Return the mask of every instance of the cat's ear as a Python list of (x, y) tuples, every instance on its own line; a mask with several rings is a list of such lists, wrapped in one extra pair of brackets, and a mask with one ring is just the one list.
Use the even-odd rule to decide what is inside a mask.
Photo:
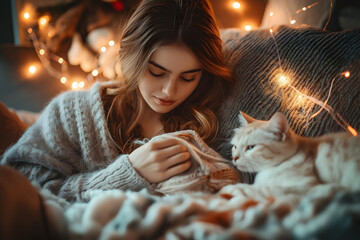
[(239, 116), (240, 127), (246, 126), (247, 125), (257, 120), (253, 118), (243, 112), (240, 111)]
[(283, 141), (285, 140), (287, 132), (288, 132), (288, 122), (286, 117), (283, 113), (279, 112), (278, 112), (274, 114), (269, 121), (269, 126), (271, 130), (271, 131), (275, 133), (275, 135), (279, 136), (280, 140)]

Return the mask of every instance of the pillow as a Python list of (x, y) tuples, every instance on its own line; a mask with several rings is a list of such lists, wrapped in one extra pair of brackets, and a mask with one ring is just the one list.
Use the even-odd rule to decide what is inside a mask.
[[(225, 158), (231, 159), (231, 147), (229, 143), (233, 133), (233, 129), (239, 126), (238, 115), (240, 110), (256, 118), (267, 120), (277, 111), (283, 112), (289, 120), (290, 127), (298, 134), (306, 136), (318, 136), (330, 132), (345, 131), (333, 118), (327, 111), (323, 110), (315, 117), (311, 119), (309, 117), (321, 108), (317, 105), (301, 96), (295, 91), (286, 85), (282, 85), (278, 82), (281, 73), (279, 63), (292, 85), (302, 92), (323, 101), (327, 98), (333, 77), (335, 78), (331, 94), (328, 103), (336, 112), (356, 130), (360, 130), (360, 29), (351, 30), (333, 33), (307, 27), (303, 28), (293, 28), (285, 26), (277, 26), (273, 31), (277, 44), (277, 48), (269, 30), (256, 30), (246, 33), (238, 29), (228, 29), (222, 32), (222, 38), (224, 42), (224, 50), (226, 61), (233, 70), (234, 84), (232, 91), (228, 93), (219, 114), (220, 127), (218, 136), (211, 146)], [(350, 71), (350, 77), (346, 78), (342, 73)]]
[(16, 142), (21, 136), (27, 128), (29, 126), (21, 120), (19, 118), (16, 113), (10, 111), (4, 104), (0, 102), (0, 155), (2, 155), (6, 149)]

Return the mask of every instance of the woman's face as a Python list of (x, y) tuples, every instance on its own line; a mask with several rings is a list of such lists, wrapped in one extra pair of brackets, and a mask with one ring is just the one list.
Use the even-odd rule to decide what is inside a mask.
[(201, 78), (202, 70), (200, 62), (190, 49), (186, 46), (175, 42), (174, 44), (164, 45), (158, 48), (151, 56), (144, 77), (139, 82), (139, 89), (143, 98), (149, 107), (156, 113), (166, 113), (172, 110), (188, 98), (197, 86)]

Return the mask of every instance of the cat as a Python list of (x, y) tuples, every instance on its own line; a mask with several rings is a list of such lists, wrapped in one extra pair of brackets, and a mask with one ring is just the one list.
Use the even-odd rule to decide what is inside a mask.
[(310, 138), (297, 135), (289, 128), (287, 119), (284, 114), (277, 112), (267, 121), (262, 121), (254, 119), (244, 113), (240, 112), (239, 116), (240, 122), (240, 128), (235, 129), (234, 135), (231, 141), (232, 146), (232, 162), (240, 171), (249, 172), (256, 172), (254, 185), (270, 186), (268, 187), (278, 186), (287, 188), (297, 192), (304, 192), (314, 186), (324, 183), (329, 183), (342, 186), (353, 191), (360, 191), (360, 137), (351, 135), (347, 133), (331, 133), (318, 137)]

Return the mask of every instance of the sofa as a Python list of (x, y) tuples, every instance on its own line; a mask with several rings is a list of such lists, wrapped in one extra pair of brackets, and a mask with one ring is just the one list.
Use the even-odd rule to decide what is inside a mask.
[[(270, 188), (267, 195), (254, 192), (247, 195), (245, 190), (253, 186), (244, 179), (238, 184), (231, 186), (232, 192), (226, 194), (180, 193), (161, 197), (152, 195), (145, 190), (138, 192), (116, 190), (94, 191), (89, 202), (70, 203), (47, 192), (37, 188), (43, 199), (46, 217), (56, 236), (68, 239), (153, 239), (161, 238), (174, 239), (340, 239), (357, 239), (360, 235), (359, 227), (360, 211), (358, 205), (360, 201), (360, 192), (352, 192), (337, 186), (323, 186), (316, 188), (301, 196), (292, 196), (291, 201), (284, 195), (273, 195)], [(230, 142), (234, 128), (238, 127), (238, 115), (241, 110), (258, 119), (268, 119), (277, 111), (281, 111), (288, 117), (290, 126), (298, 134), (312, 137), (331, 132), (347, 131), (347, 125), (356, 130), (360, 130), (360, 29), (351, 29), (340, 32), (329, 32), (309, 27), (290, 27), (281, 25), (268, 29), (259, 29), (248, 32), (238, 29), (226, 29), (222, 31), (225, 58), (233, 72), (234, 85), (230, 86), (225, 100), (219, 114), (220, 126), (218, 136), (211, 146), (225, 158), (231, 160)], [(290, 84), (281, 84), (280, 80), (284, 75)], [(326, 102), (322, 109), (321, 102)]]

